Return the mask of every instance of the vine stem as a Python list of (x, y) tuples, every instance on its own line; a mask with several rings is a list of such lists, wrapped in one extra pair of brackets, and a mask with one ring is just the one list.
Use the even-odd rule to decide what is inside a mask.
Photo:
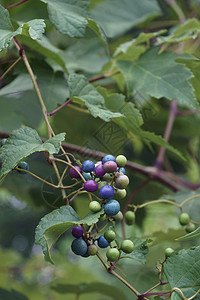
[(28, 1), (29, 0), (22, 0), (18, 2), (13, 4), (6, 7), (4, 8), (9, 9), (10, 9), (14, 7), (18, 6)]
[(15, 66), (22, 58), (20, 57), (15, 61), (14, 62), (0, 77), (0, 81), (1, 80), (8, 74), (10, 70), (12, 70)]
[[(168, 143), (171, 133), (174, 123), (175, 118), (177, 113), (177, 100), (173, 100), (171, 103), (170, 107), (169, 116), (165, 132), (164, 136), (164, 140)], [(161, 147), (159, 151), (158, 155), (154, 164), (155, 167), (159, 169), (162, 169), (164, 158), (166, 150), (166, 148), (165, 147)]]
[[(25, 53), (25, 52), (22, 46), (19, 42), (15, 36), (13, 39), (21, 57), (23, 60), (31, 79), (33, 84), (40, 103), (43, 115), (47, 126), (49, 139), (50, 138), (55, 135), (53, 130), (49, 122), (47, 114), (47, 110), (41, 94), (40, 90), (33, 72)], [(55, 161), (52, 161), (52, 165), (59, 182), (60, 182), (60, 175), (57, 167)], [(61, 189), (62, 197), (65, 202), (66, 197), (66, 193), (64, 189)], [(63, 185), (62, 182), (61, 185)]]
[(139, 209), (152, 204), (161, 203), (165, 203), (170, 204), (176, 206), (181, 209), (182, 207), (182, 205), (180, 204), (176, 204), (178, 203), (169, 200), (163, 199), (159, 199), (161, 200), (155, 200), (144, 203), (140, 205), (137, 205), (136, 208)]

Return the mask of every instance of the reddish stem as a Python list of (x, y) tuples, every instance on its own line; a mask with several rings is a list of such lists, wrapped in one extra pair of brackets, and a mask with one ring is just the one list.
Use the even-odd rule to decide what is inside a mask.
[(105, 74), (100, 75), (89, 79), (88, 78), (88, 82), (91, 83), (99, 80), (104, 79), (106, 78)]
[(52, 116), (54, 114), (58, 111), (62, 109), (62, 108), (66, 106), (73, 101), (69, 99), (70, 100), (68, 100), (63, 104), (51, 112), (47, 114), (49, 115), (47, 116)]
[(183, 111), (177, 111), (176, 116), (185, 116), (189, 115), (196, 114), (200, 113), (200, 111), (195, 109), (191, 110)]
[[(170, 107), (169, 116), (167, 124), (165, 131), (164, 138), (166, 142), (168, 142), (170, 137), (171, 133), (174, 123), (175, 118), (177, 113), (177, 101), (175, 100), (174, 99), (171, 103)], [(163, 163), (164, 158), (166, 149), (165, 147), (161, 147), (155, 162), (154, 165), (156, 168), (161, 169), (162, 169)]]
[(22, 46), (16, 37), (13, 37), (13, 39), (18, 46), (19, 48), (19, 54), (23, 59), (25, 54), (24, 51), (24, 50)]
[(149, 293), (138, 295), (139, 300), (141, 298), (147, 297), (153, 295), (158, 295), (162, 296), (163, 295), (167, 295), (171, 293), (170, 291), (168, 292), (159, 292)]
[(29, 0), (22, 0), (18, 2), (13, 4), (6, 7), (4, 8), (8, 9), (18, 6), (28, 1)]

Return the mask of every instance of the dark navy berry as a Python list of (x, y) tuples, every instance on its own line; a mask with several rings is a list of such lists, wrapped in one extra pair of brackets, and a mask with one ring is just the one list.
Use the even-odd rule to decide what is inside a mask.
[(98, 190), (98, 183), (96, 181), (92, 180), (89, 180), (85, 182), (84, 185), (84, 189), (89, 192), (94, 192)]
[(78, 178), (81, 176), (78, 174), (79, 173), (75, 171), (78, 170), (81, 174), (82, 172), (82, 170), (80, 166), (74, 166), (75, 168), (76, 170), (72, 169), (74, 168), (70, 168), (69, 172), (69, 176), (72, 178)]
[(83, 236), (83, 231), (81, 227), (77, 226), (73, 228), (72, 231), (72, 235), (77, 238), (79, 238)]
[(109, 199), (113, 197), (114, 195), (114, 189), (113, 187), (109, 185), (106, 185), (102, 187), (99, 192), (100, 197), (104, 199)]
[(94, 170), (95, 166), (94, 162), (90, 160), (87, 160), (83, 162), (82, 166), (82, 170), (87, 173), (92, 172)]
[(125, 175), (126, 173), (126, 171), (124, 167), (122, 167), (118, 170)]
[(93, 178), (92, 177), (90, 173), (83, 172), (83, 174), (82, 174), (85, 180), (89, 180)]
[(117, 162), (112, 161), (108, 161), (103, 164), (103, 168), (106, 173), (112, 173), (116, 171), (118, 167), (116, 163)]
[(112, 155), (108, 155), (104, 156), (104, 158), (102, 160), (102, 164), (103, 164), (108, 161), (115, 161), (115, 157)]
[(113, 216), (117, 214), (120, 210), (120, 205), (118, 201), (114, 200), (109, 200), (104, 206), (104, 210), (107, 216)]
[(98, 177), (103, 177), (104, 176), (106, 172), (105, 172), (102, 164), (99, 165), (95, 167), (95, 172)]
[[(23, 170), (27, 170), (28, 172), (29, 168), (29, 164), (27, 162), (23, 161), (21, 161), (18, 165), (17, 167)], [(27, 174), (25, 173), (27, 172), (20, 171), (18, 170), (19, 173), (23, 175)]]
[(86, 242), (81, 238), (80, 238), (73, 240), (73, 241), (71, 245), (71, 248), (73, 252), (77, 255), (85, 255), (87, 251), (88, 247)]
[(109, 242), (107, 241), (103, 235), (101, 235), (98, 240), (98, 246), (101, 248), (105, 248), (109, 246)]

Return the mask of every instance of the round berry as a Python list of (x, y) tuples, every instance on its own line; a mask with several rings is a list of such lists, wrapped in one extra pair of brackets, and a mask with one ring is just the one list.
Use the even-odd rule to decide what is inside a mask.
[(97, 246), (94, 244), (92, 244), (88, 246), (88, 254), (91, 256), (93, 256), (97, 254), (98, 250)]
[(72, 234), (75, 238), (79, 238), (83, 236), (83, 231), (81, 227), (77, 226), (72, 229)]
[(126, 171), (124, 167), (121, 167), (119, 170), (119, 172), (123, 173), (125, 176), (126, 172)]
[(103, 235), (101, 235), (98, 239), (98, 246), (101, 248), (105, 248), (109, 246), (109, 242), (107, 241)]
[(107, 216), (113, 216), (117, 214), (120, 210), (120, 205), (118, 201), (116, 200), (109, 200), (104, 206), (104, 210)]
[(135, 213), (132, 211), (127, 211), (125, 214), (125, 221), (127, 225), (130, 225), (134, 224), (135, 220)]
[(185, 228), (185, 230), (188, 234), (189, 233), (193, 232), (196, 228), (196, 227), (193, 223), (189, 223)]
[(117, 199), (119, 199), (120, 200), (125, 198), (127, 193), (126, 194), (126, 190), (124, 189), (119, 189), (116, 191), (116, 195)]
[(166, 257), (170, 257), (171, 255), (174, 251), (172, 248), (168, 247), (169, 248), (166, 248), (164, 252)]
[(114, 195), (114, 188), (111, 186), (107, 184), (107, 185), (104, 186), (100, 189), (99, 194), (101, 198), (105, 199), (109, 199), (113, 197)]
[(107, 173), (112, 173), (116, 171), (117, 170), (117, 166), (116, 162), (112, 161), (108, 161), (103, 164), (103, 168), (106, 174)]
[(104, 156), (104, 158), (102, 160), (102, 164), (103, 164), (108, 161), (115, 161), (115, 157), (112, 155), (108, 155)]
[(74, 168), (70, 168), (69, 172), (69, 176), (72, 178), (80, 178), (80, 176), (77, 171), (79, 171), (79, 173), (82, 173), (82, 170), (80, 166), (74, 166)]
[(7, 140), (6, 138), (3, 138), (0, 143), (0, 146), (3, 146)]
[(102, 164), (102, 161), (98, 161), (95, 163), (95, 167)]
[(81, 255), (81, 257), (86, 258), (90, 256), (88, 252), (88, 249), (87, 252), (83, 255)]
[(101, 210), (101, 206), (99, 202), (97, 201), (92, 201), (91, 203), (90, 201), (89, 207), (90, 211), (95, 212), (99, 212)]
[(90, 173), (83, 172), (83, 174), (82, 174), (85, 180), (89, 180), (93, 178), (92, 177)]
[(112, 179), (111, 174), (107, 173), (103, 176), (102, 180), (103, 179), (105, 181), (110, 182)]
[(87, 243), (81, 238), (78, 238), (74, 240), (73, 241), (71, 245), (71, 248), (73, 252), (77, 255), (85, 255), (88, 249)]
[(133, 251), (134, 247), (134, 245), (132, 241), (130, 240), (123, 240), (121, 244), (121, 250), (126, 253), (131, 253)]
[(106, 255), (109, 261), (113, 262), (117, 260), (119, 258), (120, 254), (119, 250), (116, 248), (110, 248), (106, 253)]
[(82, 166), (82, 170), (87, 173), (92, 172), (94, 170), (95, 166), (94, 162), (90, 160), (87, 160), (83, 162)]
[(186, 213), (181, 213), (181, 215), (179, 217), (179, 221), (181, 225), (185, 225), (189, 224), (190, 220), (190, 216)]
[(102, 164), (99, 164), (99, 165), (95, 167), (95, 172), (98, 177), (103, 177), (104, 176), (106, 172), (105, 172)]
[(96, 181), (92, 180), (87, 180), (89, 181), (84, 182), (84, 189), (89, 192), (94, 192), (98, 190), (98, 183)]
[(98, 185), (98, 190), (99, 190), (104, 186), (108, 184), (107, 181), (100, 181)]
[(128, 186), (129, 182), (129, 178), (125, 175), (123, 175), (119, 173), (120, 174), (116, 177), (115, 182), (115, 186), (120, 189), (124, 189)]
[[(26, 162), (25, 161), (21, 161), (18, 165), (17, 167), (23, 170), (29, 170), (29, 164)], [(23, 175), (27, 174), (25, 173), (27, 172), (20, 171), (18, 170), (19, 173)]]
[(116, 158), (116, 164), (117, 162), (118, 166), (123, 167), (125, 166), (127, 162), (127, 158), (123, 155), (118, 155)]
[(114, 221), (122, 221), (123, 219), (123, 215), (121, 211), (120, 211), (115, 215), (112, 217), (116, 220)]
[(111, 241), (115, 240), (116, 236), (115, 232), (113, 230), (109, 229), (110, 230), (106, 230), (104, 234), (105, 239), (109, 242), (113, 242)]

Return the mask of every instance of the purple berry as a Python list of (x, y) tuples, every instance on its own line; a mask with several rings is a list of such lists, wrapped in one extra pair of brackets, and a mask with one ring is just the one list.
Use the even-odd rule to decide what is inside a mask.
[(99, 192), (100, 197), (104, 199), (109, 199), (113, 197), (114, 195), (114, 189), (113, 187), (109, 185), (106, 185), (102, 187)]
[(114, 200), (109, 200), (104, 206), (104, 210), (107, 216), (113, 216), (117, 214), (120, 210), (120, 205), (118, 201)]
[(96, 181), (92, 180), (89, 180), (85, 182), (84, 185), (84, 189), (89, 192), (94, 192), (98, 190), (98, 183)]
[(103, 235), (101, 235), (98, 240), (98, 246), (101, 248), (105, 248), (109, 246), (109, 242), (107, 241)]
[(103, 177), (104, 176), (106, 172), (105, 172), (102, 164), (95, 167), (95, 172), (98, 177)]
[(72, 234), (75, 238), (79, 238), (83, 236), (83, 231), (81, 227), (77, 226), (72, 229)]
[(71, 245), (71, 248), (73, 252), (77, 255), (85, 255), (87, 251), (88, 247), (86, 242), (81, 238), (80, 238), (73, 240), (73, 241)]
[(112, 155), (108, 155), (104, 156), (104, 158), (102, 160), (102, 164), (103, 164), (108, 161), (115, 161), (115, 157)]
[(87, 173), (92, 172), (94, 170), (95, 166), (94, 162), (90, 160), (87, 160), (83, 162), (82, 166), (82, 170)]
[(106, 173), (112, 173), (116, 171), (118, 167), (116, 163), (117, 162), (112, 161), (108, 161), (103, 164), (103, 168)]
[(78, 170), (81, 174), (82, 172), (82, 171), (81, 167), (77, 166), (74, 166), (75, 168), (77, 170), (72, 169), (74, 168), (70, 168), (69, 172), (69, 176), (72, 178), (78, 178), (81, 176), (78, 174), (79, 173), (75, 171)]

